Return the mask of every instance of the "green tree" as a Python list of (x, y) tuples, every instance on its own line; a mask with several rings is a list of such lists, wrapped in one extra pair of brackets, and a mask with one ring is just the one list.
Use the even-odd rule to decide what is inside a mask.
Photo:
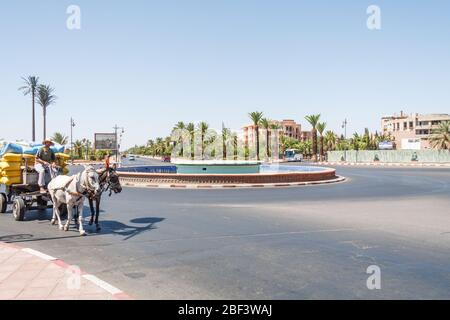
[(254, 127), (255, 127), (256, 141), (256, 150), (257, 158), (258, 162), (260, 160), (259, 147), (259, 127), (260, 123), (263, 118), (263, 112), (260, 112), (256, 111), (248, 114), (253, 123)]
[(189, 123), (186, 127), (187, 131), (189, 132), (190, 138), (191, 156), (192, 161), (195, 157), (195, 127), (194, 123)]
[(440, 123), (438, 128), (433, 130), (429, 140), (430, 140), (430, 144), (432, 148), (440, 150), (450, 150), (450, 121), (444, 121)]
[(24, 82), (24, 86), (20, 87), (19, 90), (22, 91), (25, 96), (31, 94), (32, 102), (32, 141), (36, 141), (36, 134), (35, 125), (36, 127), (35, 118), (35, 111), (36, 91), (39, 84), (39, 77), (31, 76), (26, 77), (28, 78), (22, 77), (22, 79)]
[(321, 115), (319, 114), (315, 115), (310, 115), (305, 117), (305, 119), (309, 122), (312, 127), (311, 134), (312, 132), (312, 147), (313, 157), (313, 161), (317, 161), (318, 146), (317, 141), (317, 124), (319, 123)]
[(206, 146), (205, 139), (209, 128), (209, 124), (205, 122), (200, 122), (198, 125), (198, 130), (201, 136), (201, 157), (203, 161), (205, 159), (204, 154)]
[(266, 134), (266, 152), (267, 158), (270, 158), (271, 156), (270, 143), (271, 138), (270, 136), (270, 132), (272, 121), (266, 118), (262, 118), (260, 122), (262, 128), (265, 130)]
[(47, 108), (56, 102), (57, 97), (53, 95), (54, 89), (48, 85), (39, 85), (37, 88), (37, 98), (38, 104), (42, 106), (43, 112), (43, 139), (47, 139), (46, 132), (46, 122)]
[(63, 134), (59, 132), (55, 132), (51, 138), (52, 141), (59, 144), (64, 146), (65, 145), (68, 143), (68, 137)]
[(318, 123), (317, 126), (317, 130), (320, 135), (320, 161), (324, 161), (324, 132), (326, 127), (326, 123), (324, 122), (322, 123)]
[(185, 123), (180, 121), (174, 126), (173, 131), (178, 130), (180, 131), (180, 134), (177, 143), (180, 143), (181, 145), (179, 157), (180, 155), (181, 157), (184, 155), (183, 142), (183, 133), (186, 128), (186, 127)]

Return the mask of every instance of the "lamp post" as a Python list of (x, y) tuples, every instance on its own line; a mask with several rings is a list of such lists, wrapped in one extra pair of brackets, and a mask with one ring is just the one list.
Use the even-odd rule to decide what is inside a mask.
[(122, 138), (122, 134), (125, 132), (124, 127), (118, 127), (117, 123), (113, 128), (115, 131), (116, 149), (116, 165), (119, 161), (119, 155), (120, 145), (118, 139), (118, 130), (121, 129), (121, 136)]
[(346, 151), (347, 147), (346, 142), (347, 144), (347, 126), (348, 122), (347, 119), (345, 119), (342, 125), (342, 127), (344, 130), (344, 138), (345, 142), (344, 147), (344, 160), (347, 161)]
[(71, 155), (71, 160), (72, 166), (74, 161), (73, 156), (73, 127), (75, 127), (75, 123), (72, 117), (70, 120), (70, 125), (71, 129), (70, 130), (71, 134), (70, 138), (71, 152), (70, 157)]

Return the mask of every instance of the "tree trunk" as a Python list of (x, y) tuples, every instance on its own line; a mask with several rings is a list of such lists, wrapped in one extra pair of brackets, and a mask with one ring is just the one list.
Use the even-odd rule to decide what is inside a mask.
[(32, 94), (32, 141), (34, 142), (36, 141), (35, 122), (35, 92), (33, 89)]
[(259, 149), (259, 128), (260, 127), (256, 126), (256, 146), (257, 158), (258, 162), (260, 160)]
[(269, 129), (265, 129), (267, 130), (266, 133), (266, 147), (267, 149), (266, 148), (267, 157), (270, 158), (270, 134)]
[(320, 161), (324, 161), (324, 139), (322, 135), (320, 138), (321, 151), (320, 154), (321, 154), (321, 158)]
[(312, 141), (313, 161), (316, 162), (317, 162), (317, 131), (314, 129), (313, 128), (312, 135)]
[(45, 141), (46, 137), (46, 109), (47, 108), (43, 107), (43, 138)]

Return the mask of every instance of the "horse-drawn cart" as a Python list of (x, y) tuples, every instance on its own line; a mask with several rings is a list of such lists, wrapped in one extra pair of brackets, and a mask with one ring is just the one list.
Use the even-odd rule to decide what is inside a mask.
[[(38, 185), (38, 173), (26, 164), (22, 168), (22, 183), (18, 184), (5, 185), (5, 192), (0, 193), (0, 213), (4, 213), (8, 210), (8, 205), (12, 205), (12, 210), (13, 216), (16, 221), (23, 221), (25, 217), (26, 212), (30, 210), (44, 210), (53, 207), (48, 205), (51, 200), (48, 193), (42, 194)], [(51, 178), (45, 180), (49, 181)]]

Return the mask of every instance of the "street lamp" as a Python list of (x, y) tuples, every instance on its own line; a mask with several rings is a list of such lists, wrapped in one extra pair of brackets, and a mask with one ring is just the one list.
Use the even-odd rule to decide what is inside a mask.
[(346, 146), (347, 140), (347, 126), (348, 122), (347, 119), (345, 119), (342, 125), (342, 127), (344, 130), (344, 138), (345, 142), (344, 147), (344, 160), (347, 161), (346, 151), (347, 145)]
[(120, 162), (119, 161), (119, 155), (120, 145), (118, 139), (118, 132), (119, 128), (121, 130), (121, 134), (120, 137), (122, 137), (122, 134), (125, 133), (124, 127), (118, 127), (117, 123), (113, 128), (115, 131), (116, 149), (116, 163)]
[(73, 160), (74, 162), (73, 157), (73, 127), (75, 127), (75, 123), (73, 119), (73, 118), (70, 119), (70, 123), (71, 129), (70, 128), (71, 136), (70, 138), (71, 142), (71, 150), (70, 148), (71, 152), (71, 162), (73, 166)]

